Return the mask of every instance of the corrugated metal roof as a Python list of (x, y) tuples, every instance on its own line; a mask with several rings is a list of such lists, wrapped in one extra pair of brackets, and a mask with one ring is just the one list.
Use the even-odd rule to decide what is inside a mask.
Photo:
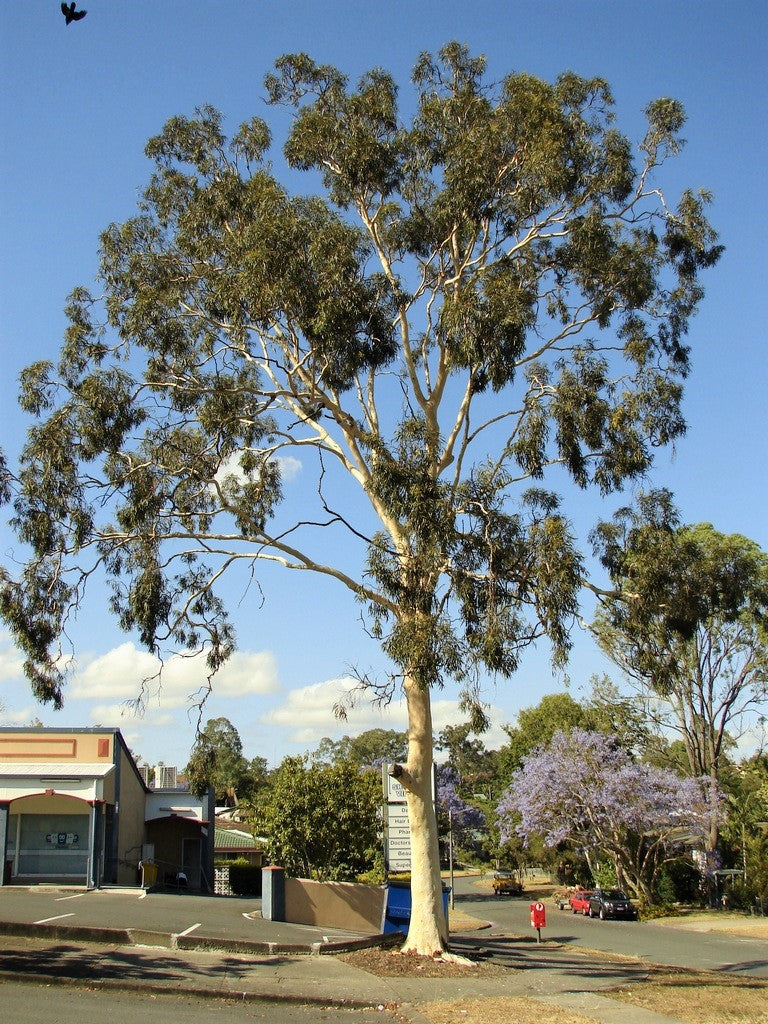
[(216, 827), (215, 829), (214, 846), (218, 849), (256, 849), (257, 845), (256, 840), (250, 835), (244, 832)]
[(11, 762), (0, 762), (0, 777), (13, 778), (34, 778), (55, 779), (104, 778), (114, 769), (114, 765), (110, 763), (41, 762), (33, 763)]

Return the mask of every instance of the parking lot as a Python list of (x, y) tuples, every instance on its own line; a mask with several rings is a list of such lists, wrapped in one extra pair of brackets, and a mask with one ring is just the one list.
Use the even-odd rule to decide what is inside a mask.
[(70, 890), (40, 886), (36, 887), (3, 887), (0, 891), (0, 922), (76, 927), (116, 928), (159, 932), (172, 935), (260, 942), (265, 941), (306, 944), (327, 939), (331, 941), (350, 937), (350, 932), (261, 920), (261, 899), (199, 895), (182, 892), (162, 892), (148, 893), (142, 890), (109, 889), (89, 890)]

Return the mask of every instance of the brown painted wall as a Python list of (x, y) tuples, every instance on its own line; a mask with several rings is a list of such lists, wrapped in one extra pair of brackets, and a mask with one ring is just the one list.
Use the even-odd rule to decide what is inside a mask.
[(285, 916), (287, 922), (337, 928), (353, 931), (381, 931), (386, 897), (385, 887), (339, 882), (322, 882), (285, 877)]
[(0, 760), (26, 763), (59, 761), (61, 762), (84, 763), (113, 762), (112, 746), (114, 738), (113, 733), (94, 733), (50, 732), (46, 730), (20, 730), (19, 732), (7, 731), (0, 732)]
[(182, 867), (182, 840), (200, 838), (201, 833), (199, 824), (175, 817), (165, 817), (146, 822), (147, 841), (155, 846), (155, 862), (158, 866), (158, 880), (161, 884), (165, 881), (172, 882), (178, 872)]

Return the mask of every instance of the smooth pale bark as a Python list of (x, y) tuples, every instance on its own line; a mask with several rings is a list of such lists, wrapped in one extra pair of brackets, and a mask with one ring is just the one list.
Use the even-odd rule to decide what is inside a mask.
[(404, 950), (429, 955), (446, 948), (448, 940), (447, 924), (444, 917), (436, 817), (432, 797), (433, 740), (430, 693), (409, 677), (404, 685), (409, 717), (409, 734), (408, 757), (403, 775), (399, 778), (406, 791), (411, 835), (411, 919)]

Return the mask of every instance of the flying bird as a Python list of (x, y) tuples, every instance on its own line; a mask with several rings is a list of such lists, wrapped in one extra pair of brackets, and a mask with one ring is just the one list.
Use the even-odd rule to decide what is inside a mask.
[(70, 3), (61, 3), (61, 11), (65, 17), (67, 26), (73, 21), (78, 21), (85, 17), (87, 12), (86, 10), (78, 11), (75, 10), (76, 4), (74, 1)]

